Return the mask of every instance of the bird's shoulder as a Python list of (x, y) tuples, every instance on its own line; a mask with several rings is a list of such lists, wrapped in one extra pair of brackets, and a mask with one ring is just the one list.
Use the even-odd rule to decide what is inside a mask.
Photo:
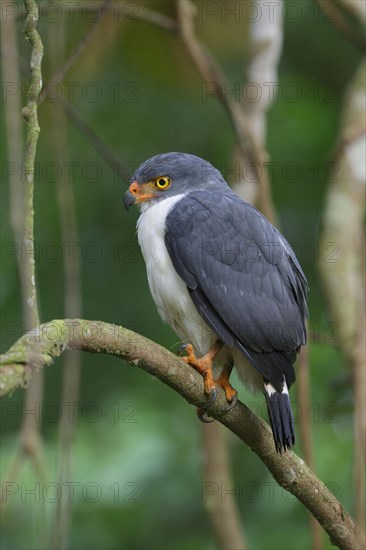
[(231, 225), (235, 225), (237, 230), (249, 228), (249, 221), (258, 217), (259, 212), (249, 204), (244, 201), (229, 189), (221, 191), (215, 190), (206, 191), (200, 190), (190, 192), (178, 202), (174, 206), (170, 212), (167, 221), (171, 223), (185, 221), (184, 233), (201, 225), (202, 229), (209, 227), (211, 236), (213, 230), (220, 224), (225, 224), (216, 233), (229, 230)]
[(192, 252), (202, 248), (217, 260), (223, 263), (229, 263), (234, 268), (242, 269), (244, 262), (248, 263), (260, 260), (272, 264), (280, 263), (284, 257), (295, 257), (294, 253), (286, 240), (256, 208), (243, 200), (228, 188), (222, 191), (205, 191), (199, 190), (191, 192), (173, 206), (166, 220), (166, 232), (182, 245), (189, 245)]

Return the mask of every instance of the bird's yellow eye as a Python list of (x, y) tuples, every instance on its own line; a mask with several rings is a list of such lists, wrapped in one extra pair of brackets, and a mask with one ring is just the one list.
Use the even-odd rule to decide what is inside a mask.
[(170, 185), (171, 184), (171, 180), (169, 177), (165, 176), (160, 176), (154, 180), (154, 183), (157, 188), (161, 190), (167, 189)]

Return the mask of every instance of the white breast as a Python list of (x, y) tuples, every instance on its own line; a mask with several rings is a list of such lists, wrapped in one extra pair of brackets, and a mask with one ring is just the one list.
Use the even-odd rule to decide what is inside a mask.
[(173, 329), (183, 341), (191, 342), (197, 350), (202, 354), (206, 353), (216, 339), (215, 334), (200, 317), (190, 297), (186, 286), (175, 270), (166, 247), (164, 239), (166, 217), (177, 202), (181, 200), (185, 195), (181, 194), (150, 205), (143, 205), (142, 212), (137, 223), (138, 239), (146, 265), (148, 281), (151, 293), (160, 315)]

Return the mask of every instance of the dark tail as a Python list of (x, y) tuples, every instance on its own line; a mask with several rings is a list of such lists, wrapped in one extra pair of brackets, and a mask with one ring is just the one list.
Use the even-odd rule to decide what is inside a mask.
[(284, 385), (283, 391), (279, 392), (267, 381), (264, 382), (265, 395), (267, 403), (268, 412), (273, 434), (275, 444), (277, 452), (282, 453), (280, 452), (288, 450), (295, 444), (294, 424), (288, 391), (286, 383)]

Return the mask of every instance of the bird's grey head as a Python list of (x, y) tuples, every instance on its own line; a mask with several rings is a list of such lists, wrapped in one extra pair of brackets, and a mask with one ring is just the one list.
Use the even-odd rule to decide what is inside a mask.
[(124, 203), (127, 209), (132, 205), (141, 203), (152, 204), (165, 198), (181, 194), (186, 194), (195, 190), (209, 190), (211, 188), (216, 188), (228, 187), (221, 173), (208, 162), (194, 155), (183, 153), (172, 152), (157, 155), (152, 157), (147, 160), (136, 170), (131, 179), (131, 183), (129, 189), (125, 194)]

